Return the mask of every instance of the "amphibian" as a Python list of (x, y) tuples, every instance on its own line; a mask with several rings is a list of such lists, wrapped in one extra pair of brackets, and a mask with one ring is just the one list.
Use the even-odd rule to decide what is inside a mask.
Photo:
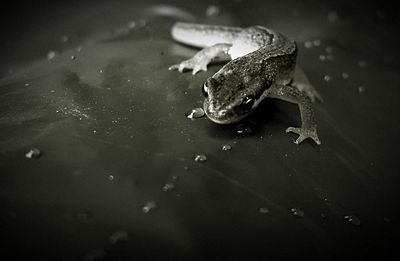
[(316, 144), (321, 144), (317, 131), (317, 127), (312, 106), (312, 102), (318, 99), (322, 101), (321, 97), (307, 79), (302, 71), (296, 66), (297, 50), (296, 43), (284, 35), (261, 26), (254, 26), (245, 28), (211, 25), (194, 24), (178, 22), (171, 29), (172, 38), (178, 42), (203, 49), (193, 57), (169, 68), (181, 72), (188, 68), (194, 74), (200, 71), (206, 71), (209, 63), (217, 59), (230, 61), (211, 77), (206, 80), (202, 89), (205, 98), (203, 107), (208, 118), (214, 122), (221, 124), (230, 124), (241, 120), (253, 112), (264, 98), (275, 98), (298, 104), (302, 123), (300, 128), (288, 127), (285, 132), (292, 132), (300, 135), (294, 143), (298, 144), (308, 138), (314, 140)]

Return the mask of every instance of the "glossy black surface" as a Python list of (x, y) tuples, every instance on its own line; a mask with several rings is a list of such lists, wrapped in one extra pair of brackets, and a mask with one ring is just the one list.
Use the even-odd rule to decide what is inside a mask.
[[(2, 240), (1, 260), (309, 260), (361, 260), (367, 258), (378, 260), (395, 260), (397, 247), (398, 201), (399, 110), (398, 11), (392, 6), (376, 3), (301, 1), (231, 1), (205, 2), (171, 1), (160, 6), (156, 1), (49, 2), (42, 5), (21, 2), (2, 8), (0, 55), (0, 228)], [(298, 146), (293, 143), (297, 136), (283, 132), (289, 126), (297, 126), (300, 122), (297, 106), (280, 101), (267, 99), (241, 126), (221, 126), (203, 118), (190, 121), (184, 113), (203, 104), (201, 89), (204, 81), (221, 67), (217, 64), (196, 76), (169, 71), (167, 67), (195, 54), (195, 50), (173, 42), (168, 32), (176, 20), (240, 26), (259, 24), (281, 31), (297, 41), (299, 48), (299, 63), (325, 100), (315, 104), (321, 147), (307, 141)], [(33, 147), (42, 151), (39, 158), (29, 159), (24, 155)], [(197, 154), (205, 154), (207, 161), (193, 161)], [(232, 146), (232, 150), (221, 150), (226, 143)], [(221, 9), (207, 9), (211, 5), (216, 5)]]

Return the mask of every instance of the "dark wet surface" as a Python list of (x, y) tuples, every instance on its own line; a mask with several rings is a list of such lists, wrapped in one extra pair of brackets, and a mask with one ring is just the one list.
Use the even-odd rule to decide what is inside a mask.
[[(395, 260), (397, 243), (398, 208), (399, 102), (400, 85), (397, 38), (398, 11), (393, 7), (378, 4), (305, 1), (301, 2), (224, 1), (208, 3), (175, 1), (168, 4), (180, 9), (162, 8), (155, 2), (89, 2), (82, 3), (49, 3), (42, 7), (21, 3), (2, 10), (0, 80), (0, 226), (3, 243), (1, 260), (175, 260), (303, 260), (307, 259), (340, 260), (371, 258), (378, 260)], [(184, 113), (201, 106), (203, 98), (199, 86), (221, 66), (215, 65), (195, 76), (168, 71), (168, 67), (194, 54), (195, 50), (173, 42), (168, 34), (173, 22), (182, 19), (195, 22), (245, 26), (261, 24), (283, 32), (297, 41), (300, 49), (298, 61), (326, 102), (314, 104), (322, 145), (318, 147), (308, 141), (298, 146), (293, 143), (296, 135), (284, 133), (285, 128), (300, 124), (298, 109), (293, 104), (267, 99), (252, 116), (243, 122), (248, 130), (238, 134), (237, 124), (230, 126), (217, 125), (204, 118), (189, 120)], [(40, 151), (38, 157), (26, 157), (27, 152), (36, 148)], [(221, 8), (208, 10), (210, 17), (204, 16), (211, 3)], [(170, 17), (161, 16), (161, 10), (169, 10)], [(193, 160), (200, 155), (206, 155), (206, 160)], [(228, 144), (232, 149), (221, 149)]]

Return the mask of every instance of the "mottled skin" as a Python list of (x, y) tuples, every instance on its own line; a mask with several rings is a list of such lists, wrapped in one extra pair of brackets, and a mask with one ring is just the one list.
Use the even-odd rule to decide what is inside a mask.
[(185, 69), (192, 69), (194, 74), (202, 70), (206, 71), (208, 64), (217, 58), (231, 61), (226, 64), (216, 73), (206, 81), (203, 87), (203, 92), (205, 96), (204, 109), (208, 118), (219, 124), (230, 124), (241, 120), (253, 112), (261, 101), (268, 97), (282, 99), (299, 105), (302, 122), (301, 128), (288, 127), (286, 132), (293, 132), (299, 135), (295, 143), (299, 143), (308, 138), (313, 139), (317, 144), (321, 143), (318, 137), (314, 115), (311, 102), (316, 98), (322, 100), (300, 69), (296, 68), (297, 48), (295, 42), (290, 40), (285, 36), (281, 34), (260, 26), (245, 28), (180, 23), (176, 23), (172, 29), (172, 36), (176, 41), (198, 47), (204, 48), (192, 58), (170, 67), (171, 70), (176, 69), (181, 72)]

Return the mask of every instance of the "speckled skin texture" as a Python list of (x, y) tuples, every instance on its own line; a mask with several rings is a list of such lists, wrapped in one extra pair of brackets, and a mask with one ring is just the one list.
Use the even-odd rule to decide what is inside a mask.
[(176, 23), (172, 29), (172, 36), (176, 41), (195, 46), (204, 48), (192, 58), (170, 67), (171, 70), (176, 69), (181, 72), (185, 69), (192, 69), (194, 74), (202, 70), (207, 70), (207, 65), (218, 56), (228, 56), (227, 60), (232, 59), (204, 83), (203, 91), (205, 98), (203, 107), (208, 118), (213, 121), (220, 124), (228, 124), (240, 121), (254, 111), (262, 100), (268, 97), (275, 98), (298, 104), (303, 125), (299, 128), (289, 127), (286, 131), (300, 135), (294, 143), (298, 144), (308, 138), (313, 139), (317, 144), (321, 143), (317, 134), (317, 128), (311, 102), (320, 97), (310, 84), (302, 85), (293, 82), (296, 67), (297, 49), (295, 42), (281, 34), (260, 26), (254, 26), (243, 29), (232, 27), (202, 25), (182, 23)]

